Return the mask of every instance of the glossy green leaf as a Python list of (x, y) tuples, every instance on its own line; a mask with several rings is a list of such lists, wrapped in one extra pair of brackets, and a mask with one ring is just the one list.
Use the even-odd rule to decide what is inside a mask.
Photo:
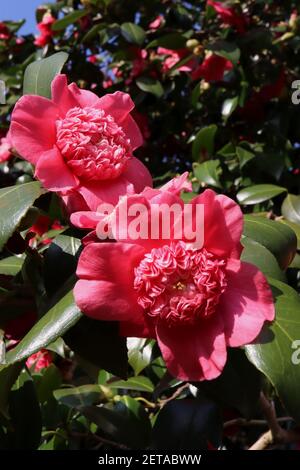
[(82, 314), (74, 302), (73, 293), (69, 292), (40, 319), (19, 343), (16, 347), (7, 353), (6, 359), (8, 363), (11, 363), (23, 360), (30, 356), (54, 341), (72, 327), (81, 318)]
[(127, 380), (117, 381), (112, 381), (107, 384), (110, 388), (133, 390), (144, 392), (152, 393), (154, 389), (154, 387), (151, 381), (151, 380), (146, 377), (142, 376), (135, 376), (137, 377), (132, 377)]
[(233, 43), (223, 40), (218, 40), (213, 43), (213, 44), (208, 46), (207, 48), (212, 51), (216, 54), (230, 61), (234, 64), (237, 64), (240, 58), (240, 50), (235, 43)]
[(288, 194), (284, 201), (283, 200), (282, 209), (282, 213), (284, 217), (288, 220), (297, 224), (300, 224), (300, 196), (291, 194)]
[(243, 189), (237, 193), (237, 198), (240, 204), (247, 205), (251, 205), (263, 202), (271, 199), (286, 191), (286, 189), (282, 187), (270, 184), (259, 184), (261, 185), (256, 185), (248, 187)]
[(205, 183), (211, 186), (221, 188), (222, 186), (219, 179), (220, 167), (220, 160), (209, 160), (202, 163), (194, 163), (193, 166), (194, 175), (200, 183)]
[(19, 273), (21, 269), (24, 262), (24, 258), (15, 256), (11, 256), (0, 260), (0, 274), (12, 276), (14, 276)]
[(160, 81), (157, 80), (150, 77), (144, 77), (139, 77), (136, 81), (137, 86), (143, 91), (147, 93), (151, 93), (152, 94), (158, 98), (162, 97), (164, 93), (164, 90)]
[(215, 135), (217, 131), (217, 126), (214, 124), (203, 128), (198, 131), (192, 144), (192, 155), (194, 160), (198, 162), (205, 160), (209, 157), (213, 155), (214, 149)]
[(62, 389), (54, 390), (54, 396), (56, 400), (70, 408), (79, 408), (83, 406), (90, 406), (94, 404), (99, 403), (103, 395), (99, 386), (97, 385), (81, 385), (83, 386)]
[(247, 355), (251, 362), (261, 371), (265, 374), (274, 386), (281, 400), (290, 414), (300, 423), (300, 418), (299, 397), (298, 388), (300, 381), (300, 298), (296, 291), (286, 284), (273, 279), (269, 279), (275, 301), (276, 315), (275, 321), (270, 325), (265, 325), (261, 333), (254, 344), (246, 346)]
[(43, 403), (53, 398), (53, 391), (60, 387), (62, 382), (62, 377), (61, 373), (58, 369), (54, 364), (50, 364), (49, 366), (42, 371), (42, 376), (40, 377), (36, 386), (37, 393), (40, 403)]
[(285, 282), (286, 280), (285, 276), (282, 270), (281, 270), (275, 257), (268, 249), (259, 243), (249, 238), (245, 237), (241, 241), (244, 248), (241, 257), (242, 260), (250, 263), (255, 265), (267, 276), (269, 276), (279, 280)]
[(222, 115), (225, 120), (226, 120), (230, 117), (237, 107), (238, 105), (238, 98), (236, 95), (235, 97), (226, 99), (223, 103), (222, 106)]
[(49, 98), (51, 98), (51, 83), (55, 76), (60, 73), (64, 65), (68, 59), (68, 54), (61, 51), (47, 58), (33, 62), (26, 68), (24, 76), (23, 90), (23, 94), (30, 94), (42, 96)]
[(77, 10), (75, 11), (70, 13), (64, 16), (63, 18), (59, 19), (52, 24), (51, 29), (54, 31), (60, 31), (75, 23), (81, 18), (87, 15), (89, 13), (85, 10)]
[(297, 239), (295, 233), (291, 228), (280, 223), (263, 217), (250, 215), (244, 215), (244, 229), (243, 234), (264, 246), (275, 256), (281, 269), (286, 269), (294, 258), (297, 247)]
[(121, 25), (121, 32), (123, 36), (128, 42), (139, 45), (140, 47), (143, 43), (146, 35), (144, 29), (139, 26), (133, 23), (129, 22), (126, 22)]
[(150, 364), (151, 360), (153, 345), (143, 338), (127, 338), (128, 356), (128, 361), (130, 365), (133, 369), (136, 376)]
[(123, 396), (113, 405), (107, 405), (99, 407), (90, 407), (82, 408), (82, 412), (89, 420), (98, 425), (98, 427), (108, 435), (115, 441), (135, 449), (145, 448), (148, 446), (150, 437), (151, 427), (150, 421), (144, 407), (137, 401), (129, 396)]
[(252, 152), (243, 148), (244, 147), (238, 146), (236, 148), (236, 154), (239, 160), (240, 166), (242, 168), (250, 161), (254, 158), (255, 158), (255, 154)]
[(146, 48), (162, 47), (168, 49), (174, 50), (182, 48), (186, 45), (186, 38), (182, 35), (178, 33), (169, 33), (171, 34), (167, 34), (155, 39), (148, 44)]
[(14, 232), (16, 230), (29, 209), (37, 198), (41, 196), (44, 192), (39, 182), (31, 182), (25, 184), (8, 187), (0, 189), (0, 251)]

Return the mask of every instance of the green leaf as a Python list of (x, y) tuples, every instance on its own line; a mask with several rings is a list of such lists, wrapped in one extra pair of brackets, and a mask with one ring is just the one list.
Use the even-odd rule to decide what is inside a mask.
[(260, 203), (271, 199), (286, 191), (286, 188), (285, 188), (271, 184), (260, 184), (245, 188), (238, 192), (237, 197), (240, 204), (247, 205), (251, 205)]
[(79, 408), (85, 406), (90, 406), (100, 402), (103, 395), (101, 389), (98, 385), (81, 385), (83, 386), (55, 390), (53, 394), (56, 400), (70, 408)]
[(255, 158), (255, 154), (252, 152), (243, 148), (244, 147), (238, 146), (236, 148), (236, 154), (239, 160), (240, 166), (240, 168), (242, 168), (250, 161), (254, 158)]
[(227, 41), (223, 40), (218, 40), (213, 44), (208, 46), (207, 49), (210, 50), (216, 54), (230, 61), (234, 64), (237, 65), (239, 61), (240, 57), (240, 50), (235, 43), (231, 43)]
[(6, 357), (7, 363), (12, 363), (23, 360), (30, 356), (54, 341), (72, 327), (83, 316), (74, 302), (73, 293), (69, 292), (40, 319), (19, 343), (16, 347), (7, 353)]
[(259, 243), (247, 237), (243, 237), (242, 244), (244, 247), (241, 257), (242, 260), (253, 264), (259, 268), (266, 276), (269, 276), (284, 282), (286, 281), (285, 275), (281, 270), (275, 257), (268, 249)]
[(137, 86), (143, 91), (147, 93), (151, 93), (152, 94), (158, 98), (160, 98), (163, 96), (164, 92), (163, 86), (162, 86), (161, 82), (157, 80), (150, 77), (139, 77), (136, 81)]
[(284, 217), (288, 220), (297, 224), (300, 224), (300, 196), (294, 195), (289, 193), (283, 202), (282, 207), (282, 213)]
[(269, 279), (275, 300), (276, 316), (275, 320), (271, 326), (265, 325), (261, 333), (254, 344), (246, 346), (246, 352), (249, 359), (259, 370), (265, 374), (274, 386), (281, 400), (290, 414), (300, 423), (299, 395), (298, 390), (300, 379), (300, 362), (299, 358), (300, 338), (300, 298), (296, 291), (286, 284), (276, 280)]
[(78, 21), (82, 17), (87, 15), (89, 13), (85, 10), (77, 10), (75, 11), (70, 13), (66, 15), (62, 18), (54, 22), (51, 27), (52, 31), (59, 31), (63, 30), (69, 26), (69, 25), (73, 24)]
[(220, 160), (210, 160), (202, 163), (193, 163), (193, 168), (194, 174), (200, 183), (205, 183), (211, 186), (215, 187), (222, 188), (219, 178)]
[(151, 41), (147, 46), (147, 49), (157, 47), (157, 46), (173, 50), (179, 49), (185, 47), (186, 43), (186, 39), (182, 34), (178, 33), (169, 33), (171, 34), (164, 35)]
[(145, 39), (146, 35), (145, 31), (139, 26), (133, 23), (129, 22), (126, 22), (121, 25), (121, 32), (126, 41), (141, 46), (143, 43)]
[(279, 218), (278, 221), (279, 222), (291, 228), (294, 232), (297, 238), (297, 249), (300, 250), (300, 224), (292, 222), (291, 221)]
[(45, 191), (41, 187), (39, 182), (32, 182), (24, 184), (8, 187), (0, 189), (0, 251), (14, 232), (17, 229), (23, 218), (36, 199), (42, 195)]
[(243, 234), (264, 246), (275, 256), (281, 269), (285, 270), (289, 266), (295, 255), (297, 247), (297, 239), (295, 234), (291, 228), (280, 223), (263, 217), (248, 215), (244, 215), (244, 229)]
[(238, 104), (238, 98), (236, 95), (235, 97), (226, 99), (223, 103), (222, 106), (222, 115), (225, 120), (227, 120), (235, 110), (237, 108)]
[(11, 256), (0, 260), (0, 274), (4, 275), (13, 276), (14, 276), (19, 273), (21, 269), (24, 262), (24, 258), (15, 256)]
[(135, 449), (145, 448), (148, 446), (150, 437), (151, 427), (150, 421), (144, 407), (136, 400), (128, 396), (122, 396), (114, 406), (110, 405), (107, 405), (99, 407), (90, 407), (82, 408), (81, 411), (89, 420), (98, 425), (99, 428), (108, 435), (116, 442), (120, 443)]
[(79, 239), (65, 235), (58, 235), (53, 241), (45, 253), (44, 258), (44, 273), (45, 271), (44, 280), (47, 293), (50, 297), (54, 295), (61, 286), (73, 275), (74, 275), (77, 267), (78, 259), (78, 251), (81, 246), (81, 242)]
[(146, 340), (148, 339), (140, 338), (127, 338), (128, 356), (128, 361), (130, 365), (133, 369), (136, 376), (139, 375), (142, 370), (150, 364), (151, 360), (153, 345)]
[(39, 378), (38, 383), (36, 387), (38, 398), (40, 403), (44, 403), (53, 398), (53, 391), (61, 386), (62, 378), (61, 374), (57, 367), (53, 364), (51, 364), (42, 371), (42, 377)]
[(217, 131), (217, 126), (214, 124), (203, 128), (198, 131), (192, 144), (192, 155), (194, 160), (198, 162), (207, 159), (207, 157), (213, 156), (214, 151), (214, 147), (215, 135)]
[(107, 383), (107, 386), (114, 389), (116, 388), (119, 389), (119, 388), (123, 389), (139, 391), (145, 392), (152, 393), (154, 389), (154, 387), (151, 381), (151, 380), (146, 377), (142, 376), (138, 376), (136, 377), (132, 377), (127, 380), (118, 381), (112, 381)]
[(30, 94), (42, 96), (49, 98), (51, 98), (51, 83), (56, 75), (60, 73), (62, 69), (68, 58), (68, 54), (61, 51), (47, 58), (33, 62), (26, 68), (24, 76), (23, 90), (23, 94)]

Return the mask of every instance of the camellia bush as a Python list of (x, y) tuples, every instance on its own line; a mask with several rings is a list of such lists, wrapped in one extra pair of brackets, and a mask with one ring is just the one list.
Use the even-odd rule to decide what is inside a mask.
[[(296, 1), (278, 1), (66, 0), (43, 4), (36, 10), (37, 34), (22, 36), (19, 32), (23, 22), (0, 21), (0, 78), (4, 90), (0, 115), (0, 450), (29, 449), (51, 450), (82, 449), (228, 450), (297, 449), (300, 443), (300, 296), (300, 195), (300, 12)], [(152, 215), (160, 208), (171, 211), (168, 236), (164, 234), (161, 212), (153, 223)], [(140, 237), (131, 237), (128, 229), (134, 227)], [(203, 208), (200, 223), (196, 207)], [(180, 238), (176, 229), (185, 225)], [(124, 226), (123, 214), (130, 214)]]

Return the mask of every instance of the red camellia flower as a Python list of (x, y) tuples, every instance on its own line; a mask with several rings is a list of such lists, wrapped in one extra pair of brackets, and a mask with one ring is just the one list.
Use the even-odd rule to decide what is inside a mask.
[[(200, 248), (192, 242), (188, 242), (185, 235), (181, 240), (174, 236), (182, 215), (173, 215), (169, 240), (160, 235), (154, 239), (143, 237), (136, 239), (124, 236), (125, 232), (117, 226), (113, 234), (118, 243), (91, 243), (86, 245), (80, 257), (77, 271), (78, 281), (73, 291), (79, 308), (87, 315), (98, 320), (114, 320), (120, 322), (121, 335), (156, 338), (169, 371), (181, 380), (198, 381), (217, 378), (225, 366), (227, 355), (226, 347), (238, 347), (251, 342), (258, 336), (265, 321), (274, 320), (274, 306), (270, 288), (264, 276), (255, 266), (240, 260), (242, 248), (240, 241), (243, 228), (243, 215), (238, 205), (225, 195), (217, 195), (211, 190), (206, 190), (189, 203), (194, 209), (199, 205), (204, 206), (204, 245)], [(146, 206), (145, 221), (150, 217), (151, 210), (160, 205), (185, 207), (178, 193), (185, 181), (176, 179), (160, 190), (145, 189), (141, 194), (123, 197), (115, 210), (124, 213), (124, 204), (132, 209), (136, 203)], [(197, 226), (193, 216), (189, 224)]]
[(233, 66), (232, 62), (222, 57), (215, 54), (208, 54), (205, 58), (201, 65), (192, 72), (191, 76), (193, 80), (197, 80), (202, 78), (208, 82), (215, 81), (219, 81), (223, 80), (225, 72), (232, 70)]
[(49, 367), (49, 365), (53, 362), (52, 353), (44, 349), (42, 349), (42, 350), (32, 355), (27, 359), (26, 364), (28, 368), (32, 368), (35, 372), (39, 372), (43, 369)]
[[(163, 62), (163, 72), (166, 73), (171, 69), (179, 62), (190, 54), (189, 50), (184, 48), (182, 49), (172, 50), (161, 47), (157, 48), (157, 55), (165, 55), (166, 57)], [(196, 61), (192, 58), (187, 62), (178, 67), (177, 70), (183, 72), (190, 72), (194, 68)]]
[(237, 13), (233, 7), (227, 7), (223, 4), (219, 2), (208, 0), (207, 5), (212, 7), (221, 18), (224, 24), (235, 27), (239, 33), (244, 33), (246, 29), (247, 21), (243, 15)]
[(39, 47), (43, 47), (50, 43), (54, 34), (52, 30), (52, 25), (56, 20), (51, 14), (47, 13), (43, 16), (43, 18), (41, 22), (37, 24), (37, 27), (40, 33), (41, 34), (35, 38), (34, 44)]
[(14, 146), (20, 155), (35, 165), (35, 175), (48, 190), (54, 191), (65, 197), (65, 201), (72, 211), (76, 208), (78, 210), (96, 209), (102, 200), (114, 204), (118, 202), (119, 195), (141, 191), (144, 187), (152, 184), (152, 178), (147, 169), (132, 153), (143, 141), (140, 131), (130, 114), (135, 106), (128, 94), (120, 92), (109, 94), (100, 98), (92, 92), (79, 89), (75, 83), (67, 85), (66, 75), (59, 75), (52, 81), (52, 100), (34, 95), (25, 95), (17, 103), (12, 114), (11, 127), (11, 136)]

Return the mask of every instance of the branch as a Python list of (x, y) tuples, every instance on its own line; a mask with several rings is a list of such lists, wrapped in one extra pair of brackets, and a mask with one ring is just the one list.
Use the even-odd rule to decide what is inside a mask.
[(294, 442), (300, 440), (300, 430), (284, 430), (280, 425), (276, 416), (276, 412), (275, 410), (274, 403), (269, 401), (261, 391), (260, 400), (260, 404), (270, 430), (263, 434), (248, 450), (262, 450), (266, 449), (269, 445), (274, 444), (285, 444)]

